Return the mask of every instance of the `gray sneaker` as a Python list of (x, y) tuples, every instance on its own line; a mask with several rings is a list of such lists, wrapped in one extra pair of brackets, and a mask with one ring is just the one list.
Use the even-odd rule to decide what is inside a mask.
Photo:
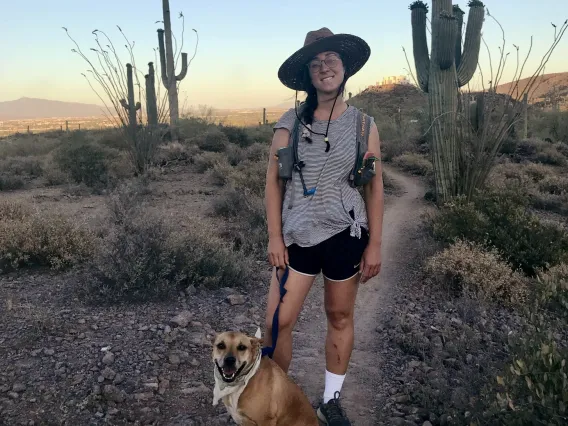
[(321, 403), (318, 408), (317, 415), (320, 421), (327, 425), (332, 426), (351, 426), (351, 423), (347, 417), (343, 408), (341, 407), (339, 399), (341, 393), (336, 391), (333, 399), (332, 399), (326, 403)]

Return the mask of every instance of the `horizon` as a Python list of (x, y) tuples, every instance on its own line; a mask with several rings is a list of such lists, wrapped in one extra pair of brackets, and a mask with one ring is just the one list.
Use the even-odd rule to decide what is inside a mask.
[[(179, 95), (180, 110), (204, 105), (217, 109), (274, 108), (284, 103), (293, 104), (295, 92), (284, 87), (277, 77), (278, 66), (302, 45), (306, 32), (326, 26), (336, 33), (351, 33), (361, 37), (371, 46), (371, 57), (362, 70), (348, 81), (346, 91), (356, 94), (386, 77), (404, 75), (413, 83), (402, 47), (406, 50), (411, 71), (415, 75), (412, 47), (409, 2), (385, 14), (387, 2), (361, 1), (349, 17), (328, 6), (330, 2), (316, 1), (310, 3), (266, 4), (256, 0), (250, 1), (245, 9), (233, 2), (222, 1), (215, 4), (222, 12), (209, 11), (204, 5), (189, 6), (178, 0), (170, 0), (172, 30), (180, 43), (182, 27), (178, 12), (183, 12), (185, 19), (183, 50), (190, 61), (194, 53), (196, 35), (192, 28), (198, 31), (199, 44), (195, 57), (189, 66), (186, 78), (180, 82)], [(107, 0), (79, 5), (68, 0), (59, 0), (46, 4), (37, 0), (8, 4), (5, 16), (12, 18), (3, 24), (6, 32), (18, 35), (14, 44), (3, 43), (0, 50), (4, 65), (0, 71), (0, 102), (17, 100), (23, 97), (90, 104), (105, 107), (81, 74), (87, 72), (88, 64), (70, 49), (76, 47), (61, 27), (66, 27), (81, 49), (93, 61), (97, 56), (88, 49), (95, 46), (92, 30), (97, 29), (107, 34), (119, 52), (123, 63), (128, 62), (124, 39), (117, 26), (135, 43), (134, 53), (139, 73), (147, 73), (147, 62), (154, 62), (156, 73), (156, 89), (164, 93), (157, 56), (157, 29), (161, 27), (162, 13), (161, 1), (147, 2), (143, 10), (132, 0), (117, 3)], [(515, 3), (514, 10), (502, 3), (486, 2), (487, 13), (482, 29), (496, 71), (502, 35), (494, 15), (505, 31), (506, 51), (510, 53), (500, 84), (512, 81), (516, 62), (514, 45), (518, 45), (521, 64), (524, 60), (533, 35), (533, 48), (521, 78), (532, 75), (551, 44), (554, 32), (551, 22), (559, 27), (568, 17), (563, 0), (547, 0), (534, 9), (534, 3), (523, 0)], [(557, 46), (543, 73), (548, 74), (568, 71), (568, 55), (560, 53), (568, 51), (568, 39), (566, 35)], [(490, 70), (487, 47), (482, 43), (478, 68), (471, 86), (480, 87), (481, 67), (486, 84)], [(292, 10), (294, 6), (311, 18), (292, 21), (277, 18)], [(467, 14), (469, 9), (466, 1), (459, 1), (460, 6)], [(108, 102), (100, 88), (91, 80), (103, 99)], [(21, 32), (24, 27), (36, 30)], [(108, 10), (113, 11), (111, 20), (108, 16)], [(57, 19), (44, 19), (51, 15)]]

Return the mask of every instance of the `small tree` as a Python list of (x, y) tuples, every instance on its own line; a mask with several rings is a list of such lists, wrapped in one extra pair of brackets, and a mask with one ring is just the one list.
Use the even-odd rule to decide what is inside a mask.
[[(129, 41), (119, 26), (116, 26), (126, 41), (126, 52), (130, 60), (125, 65), (113, 43), (106, 33), (100, 30), (93, 30), (96, 46), (89, 49), (96, 54), (96, 61), (89, 59), (69, 33), (67, 28), (63, 28), (76, 47), (71, 50), (80, 56), (90, 67), (86, 73), (82, 73), (91, 88), (106, 108), (102, 111), (115, 128), (119, 130), (126, 143), (131, 161), (137, 173), (143, 173), (152, 160), (155, 151), (160, 142), (163, 130), (158, 125), (160, 121), (167, 113), (164, 100), (158, 103), (160, 97), (159, 88), (157, 94), (154, 82), (154, 70), (152, 61), (148, 63), (149, 70), (145, 77), (146, 82), (143, 88), (140, 83), (139, 72), (137, 68), (133, 51), (134, 43)], [(91, 79), (98, 85), (99, 91), (95, 87)], [(145, 98), (146, 108), (141, 107)], [(90, 74), (91, 78), (86, 75)]]

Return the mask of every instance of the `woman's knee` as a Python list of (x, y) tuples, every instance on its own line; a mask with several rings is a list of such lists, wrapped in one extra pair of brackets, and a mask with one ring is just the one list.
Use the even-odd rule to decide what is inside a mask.
[(326, 313), (328, 321), (331, 327), (337, 330), (343, 330), (347, 329), (352, 328), (354, 323), (353, 314), (353, 310), (337, 310), (327, 309)]
[[(291, 332), (294, 325), (296, 321), (296, 319), (289, 315), (284, 314), (281, 309), (279, 317), (278, 322), (279, 333), (286, 332)], [(271, 333), (273, 329), (273, 317), (274, 313), (271, 313), (266, 316), (265, 321), (265, 326), (268, 333)]]

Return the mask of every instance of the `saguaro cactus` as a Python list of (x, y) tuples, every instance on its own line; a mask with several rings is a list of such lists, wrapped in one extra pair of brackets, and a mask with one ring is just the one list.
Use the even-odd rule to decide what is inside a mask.
[(124, 99), (120, 100), (121, 105), (125, 108), (128, 114), (128, 126), (130, 137), (134, 140), (136, 133), (137, 126), (136, 111), (141, 108), (140, 102), (134, 103), (134, 89), (132, 69), (132, 65), (129, 63), (126, 64), (127, 72), (127, 91), (128, 101)]
[(448, 196), (455, 195), (458, 189), (457, 180), (459, 171), (458, 156), (458, 149), (456, 145), (456, 117), (458, 102), (458, 90), (470, 81), (477, 67), (481, 38), (481, 30), (484, 18), (484, 4), (478, 0), (468, 2), (469, 10), (465, 39), (462, 47), (462, 30), (464, 13), (457, 5), (453, 6), (451, 0), (432, 0), (431, 39), (431, 52), (428, 51), (426, 28), (426, 16), (429, 8), (423, 1), (419, 0), (410, 4), (413, 42), (413, 50), (417, 77), (420, 88), (428, 94), (430, 115), (432, 126), (432, 158), (434, 169), (437, 200), (443, 202)]
[(146, 99), (146, 106), (148, 125), (153, 126), (157, 126), (158, 121), (157, 98), (155, 88), (155, 74), (153, 64), (152, 62), (149, 62), (149, 71), (147, 75), (145, 75)]
[(173, 134), (177, 136), (177, 123), (179, 119), (179, 109), (178, 102), (177, 81), (183, 80), (187, 73), (188, 66), (187, 57), (187, 53), (181, 53), (182, 59), (182, 69), (176, 77), (175, 70), (174, 55), (173, 50), (171, 24), (170, 15), (169, 0), (162, 0), (164, 29), (158, 29), (158, 35), (160, 59), (162, 81), (168, 93), (170, 120), (170, 125), (172, 126)]

